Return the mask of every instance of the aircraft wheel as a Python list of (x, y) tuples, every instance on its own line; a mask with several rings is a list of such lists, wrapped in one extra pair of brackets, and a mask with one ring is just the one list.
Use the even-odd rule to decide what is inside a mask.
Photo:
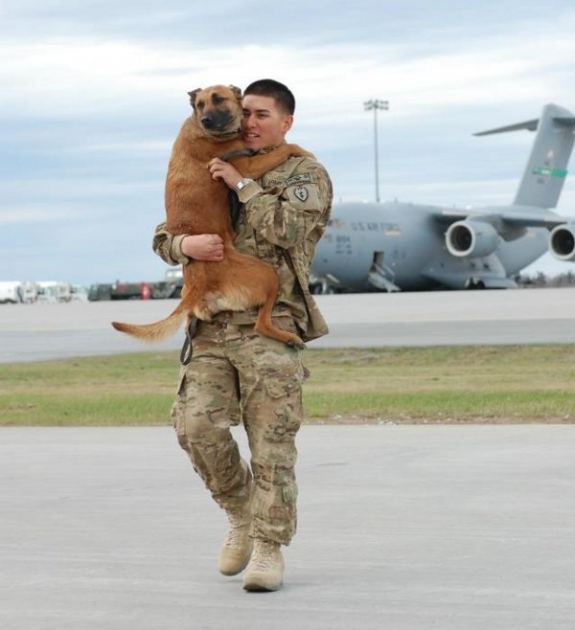
[(467, 280), (465, 287), (466, 290), (483, 290), (486, 288), (484, 283), (481, 279), (472, 278)]

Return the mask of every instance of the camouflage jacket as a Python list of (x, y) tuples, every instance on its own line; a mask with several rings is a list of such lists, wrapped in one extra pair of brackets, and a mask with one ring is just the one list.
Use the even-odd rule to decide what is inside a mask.
[[(280, 281), (280, 290), (276, 304), (282, 311), (288, 308), (305, 341), (328, 334), (327, 325), (308, 289), (308, 275), (315, 248), (324, 231), (330, 215), (333, 195), (331, 180), (323, 166), (313, 158), (290, 158), (279, 167), (263, 176), (260, 180), (243, 188), (238, 195), (243, 205), (236, 228), (235, 246), (240, 252), (253, 255), (271, 264), (277, 271)], [(181, 252), (182, 236), (173, 236), (165, 230), (165, 222), (156, 227), (152, 248), (166, 262), (171, 265), (186, 264), (191, 261)]]

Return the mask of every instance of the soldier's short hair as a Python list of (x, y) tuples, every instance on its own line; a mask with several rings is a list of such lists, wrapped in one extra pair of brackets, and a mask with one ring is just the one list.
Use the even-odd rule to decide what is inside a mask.
[(274, 98), (277, 106), (288, 114), (293, 115), (295, 111), (295, 97), (289, 88), (281, 82), (271, 79), (261, 79), (253, 82), (244, 89), (244, 96), (249, 94)]

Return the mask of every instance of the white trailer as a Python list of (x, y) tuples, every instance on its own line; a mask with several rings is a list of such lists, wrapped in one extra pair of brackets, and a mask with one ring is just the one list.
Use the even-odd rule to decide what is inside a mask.
[(61, 282), (51, 281), (37, 281), (38, 292), (37, 299), (40, 302), (70, 302), (72, 298), (70, 288), (70, 284)]
[(22, 302), (22, 283), (18, 281), (2, 281), (0, 284), (0, 304), (5, 304), (10, 303), (14, 304)]

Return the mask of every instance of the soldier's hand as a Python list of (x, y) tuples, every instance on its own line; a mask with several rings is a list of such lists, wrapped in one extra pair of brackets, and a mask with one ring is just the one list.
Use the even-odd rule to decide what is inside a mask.
[(224, 161), (219, 158), (213, 158), (208, 165), (208, 169), (212, 177), (212, 179), (217, 180), (219, 179), (224, 181), (228, 187), (233, 189), (238, 182), (242, 179), (242, 175), (228, 162)]
[(216, 234), (201, 234), (199, 235), (189, 235), (182, 239), (181, 246), (181, 250), (183, 254), (195, 260), (208, 261), (221, 261), (224, 257), (224, 247), (222, 238)]

